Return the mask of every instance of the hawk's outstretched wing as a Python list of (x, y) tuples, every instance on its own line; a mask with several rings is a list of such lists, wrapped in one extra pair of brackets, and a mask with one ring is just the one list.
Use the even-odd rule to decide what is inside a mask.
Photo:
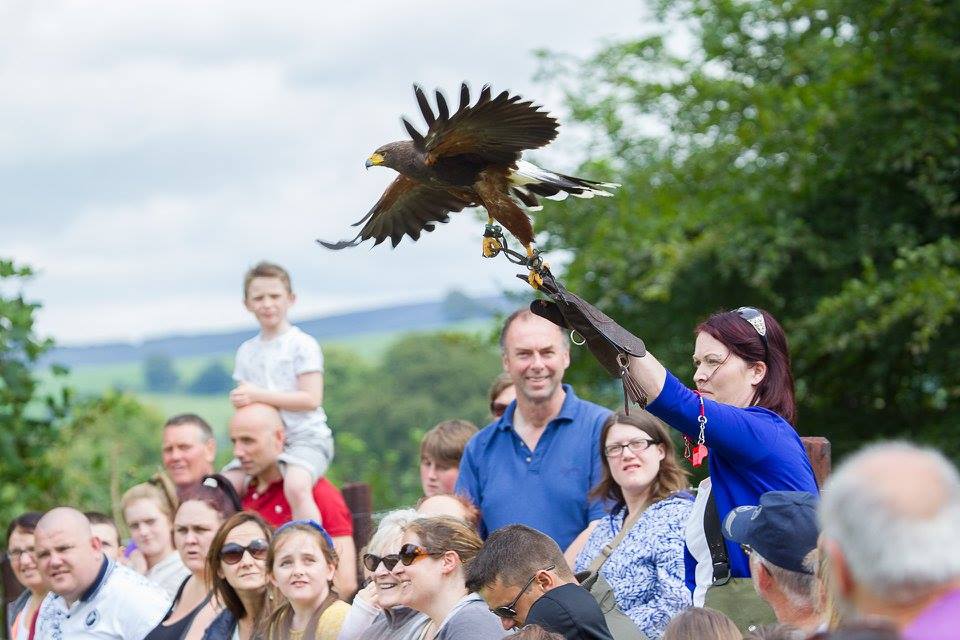
[(424, 137), (407, 120), (403, 121), (416, 146), (427, 153), (426, 165), (433, 165), (439, 158), (460, 155), (472, 155), (488, 163), (509, 164), (517, 160), (523, 150), (539, 148), (549, 143), (557, 136), (558, 121), (530, 101), (522, 101), (520, 96), (510, 96), (507, 90), (492, 98), (490, 86), (484, 86), (476, 103), (471, 106), (469, 89), (465, 83), (461, 85), (460, 102), (457, 111), (450, 115), (446, 100), (440, 91), (436, 92), (438, 114), (434, 114), (425, 94), (419, 86), (414, 87), (417, 100), (429, 129)]
[(324, 247), (335, 250), (356, 246), (367, 239), (375, 239), (374, 246), (389, 238), (395, 248), (406, 234), (416, 241), (424, 231), (432, 231), (437, 223), (448, 222), (448, 214), (474, 205), (465, 194), (459, 194), (451, 190), (426, 186), (400, 174), (388, 187), (372, 209), (353, 226), (364, 225), (354, 239), (333, 243), (317, 240)]

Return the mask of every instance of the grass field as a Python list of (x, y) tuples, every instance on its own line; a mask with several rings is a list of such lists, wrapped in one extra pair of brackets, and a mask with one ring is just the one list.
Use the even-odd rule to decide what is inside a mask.
[[(97, 365), (80, 365), (71, 368), (67, 376), (55, 379), (47, 369), (37, 373), (42, 386), (48, 389), (66, 385), (70, 387), (80, 396), (97, 395), (111, 389), (122, 389), (133, 393), (146, 404), (152, 405), (165, 415), (188, 412), (196, 413), (206, 418), (219, 434), (225, 433), (225, 426), (233, 409), (225, 395), (192, 395), (184, 393), (151, 393), (144, 390), (143, 361)], [(354, 353), (360, 358), (374, 363), (381, 358), (389, 346), (405, 334), (400, 332), (384, 332), (358, 335), (338, 340), (325, 341), (321, 346), (326, 349), (333, 348), (348, 350)], [(221, 361), (228, 370), (232, 372), (234, 353), (174, 358), (173, 365), (181, 381), (187, 384), (195, 378), (202, 368), (215, 360)], [(489, 334), (494, 324), (488, 320), (469, 320), (448, 325), (442, 330), (470, 334)]]

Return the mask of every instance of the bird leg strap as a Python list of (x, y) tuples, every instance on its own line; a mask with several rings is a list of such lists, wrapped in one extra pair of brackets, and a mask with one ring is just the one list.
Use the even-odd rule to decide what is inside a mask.
[[(538, 272), (543, 279), (540, 289), (550, 297), (552, 301), (538, 299), (531, 302), (530, 308), (532, 312), (571, 332), (571, 338), (576, 345), (585, 344), (600, 364), (612, 375), (620, 378), (623, 386), (625, 411), (629, 413), (629, 402), (633, 402), (642, 408), (646, 407), (647, 396), (640, 384), (629, 371), (629, 356), (642, 357), (647, 353), (643, 341), (626, 330), (598, 309), (567, 290), (554, 277), (547, 266), (540, 266)], [(526, 276), (518, 274), (518, 278), (527, 280)]]
[(502, 252), (509, 262), (526, 267), (537, 272), (545, 266), (538, 250), (534, 249), (532, 257), (513, 250), (508, 247), (501, 225), (487, 224), (483, 235), (484, 239), (484, 257), (493, 258)]

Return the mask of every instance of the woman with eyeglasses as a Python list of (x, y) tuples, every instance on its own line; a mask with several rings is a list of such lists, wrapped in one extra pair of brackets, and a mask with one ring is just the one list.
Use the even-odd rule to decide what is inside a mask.
[(400, 560), (395, 551), (401, 546), (402, 529), (420, 516), (415, 510), (407, 509), (390, 512), (384, 516), (362, 555), (362, 563), (367, 585), (357, 593), (340, 633), (339, 640), (417, 640), (429, 620), (426, 615), (400, 604), (402, 583), (395, 573)]
[(185, 566), (190, 570), (190, 574), (181, 584), (170, 608), (162, 621), (146, 636), (144, 640), (200, 640), (206, 630), (220, 612), (222, 605), (213, 599), (206, 572), (208, 553), (214, 537), (225, 520), (237, 512), (236, 495), (223, 488), (230, 483), (221, 476), (210, 476), (202, 484), (185, 491), (174, 517), (174, 544)]
[[(582, 327), (589, 348), (608, 371), (622, 370), (626, 392), (637, 398), (637, 386), (648, 400), (646, 410), (687, 437), (686, 455), (696, 467), (709, 458), (710, 477), (701, 483), (685, 534), (685, 580), (696, 606), (708, 605), (728, 613), (741, 625), (775, 622), (772, 610), (757, 596), (750, 581), (749, 561), (739, 546), (722, 538), (721, 522), (735, 507), (758, 504), (761, 494), (774, 490), (819, 492), (808, 456), (794, 426), (796, 419), (793, 377), (786, 337), (775, 317), (760, 308), (745, 307), (712, 315), (696, 327), (693, 357), (695, 390), (688, 389), (645, 348), (642, 342), (590, 305), (561, 289), (550, 277), (546, 282), (555, 302), (539, 300), (531, 304), (531, 311), (565, 327)], [(627, 345), (640, 356), (619, 357), (610, 344)]]
[(650, 640), (659, 639), (671, 618), (690, 605), (691, 599), (684, 582), (684, 530), (693, 506), (693, 496), (688, 491), (688, 474), (678, 463), (674, 447), (666, 427), (648, 412), (635, 410), (628, 415), (622, 412), (610, 415), (601, 430), (602, 473), (600, 482), (590, 496), (614, 504), (610, 515), (602, 519), (594, 529), (576, 560), (575, 571), (599, 571), (612, 590), (618, 605)]
[(271, 527), (255, 512), (240, 512), (230, 517), (218, 530), (210, 546), (206, 560), (206, 576), (216, 602), (225, 607), (204, 632), (203, 640), (251, 640), (260, 629), (261, 622), (269, 615), (266, 562), (271, 536)]
[(138, 554), (142, 559), (140, 566), (145, 577), (163, 588), (172, 598), (190, 572), (185, 566), (173, 543), (173, 519), (179, 503), (173, 483), (165, 475), (157, 474), (147, 482), (135, 485), (126, 491), (121, 498), (121, 511)]
[(333, 585), (338, 559), (332, 538), (320, 524), (312, 520), (298, 520), (284, 524), (276, 530), (267, 555), (268, 578), (285, 599), (271, 615), (267, 623), (266, 640), (337, 640), (350, 606), (339, 599)]
[(461, 520), (447, 516), (417, 519), (405, 527), (397, 555), (399, 560), (394, 572), (401, 583), (406, 582), (401, 591), (401, 603), (427, 615), (430, 620), (418, 640), (497, 640), (507, 634), (496, 615), (491, 612), (478, 594), (469, 592), (465, 585), (464, 566), (476, 556), (483, 544), (476, 532)]
[(37, 565), (34, 548), (34, 532), (42, 514), (37, 512), (27, 512), (12, 520), (8, 526), (6, 535), (7, 553), (15, 578), (25, 589), (18, 597), (7, 605), (7, 613), (5, 619), (7, 626), (7, 637), (11, 640), (33, 640), (36, 620), (40, 605), (48, 591)]

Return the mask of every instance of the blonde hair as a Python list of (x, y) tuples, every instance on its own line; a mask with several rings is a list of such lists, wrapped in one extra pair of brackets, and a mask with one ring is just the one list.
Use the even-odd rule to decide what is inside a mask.
[[(270, 543), (266, 563), (267, 571), (272, 574), (277, 551), (284, 540), (297, 533), (304, 533), (315, 539), (326, 561), (336, 567), (339, 560), (336, 551), (323, 533), (315, 525), (300, 521), (281, 526), (275, 533)], [(284, 599), (283, 603), (276, 608), (271, 614), (265, 625), (266, 633), (265, 637), (269, 640), (286, 640), (289, 636), (289, 630), (293, 614), (292, 605)], [(329, 595), (312, 617), (304, 630), (303, 638), (313, 638), (321, 615), (332, 600), (336, 599), (338, 595), (331, 579), (328, 583)]]
[(706, 607), (691, 607), (681, 612), (670, 621), (663, 634), (662, 640), (686, 640), (692, 638), (699, 640), (742, 640), (742, 635), (734, 622), (723, 613)]
[(146, 482), (135, 485), (126, 491), (121, 498), (121, 512), (124, 516), (124, 520), (126, 523), (126, 510), (132, 503), (142, 500), (149, 500), (154, 502), (158, 508), (167, 518), (172, 525), (179, 503), (175, 486), (168, 476), (162, 473), (157, 473)]
[(424, 547), (439, 552), (453, 551), (457, 554), (462, 565), (466, 565), (475, 558), (483, 544), (476, 531), (461, 519), (449, 516), (438, 516), (426, 518), (420, 518), (412, 522), (404, 528), (404, 532), (414, 533), (420, 540)]

